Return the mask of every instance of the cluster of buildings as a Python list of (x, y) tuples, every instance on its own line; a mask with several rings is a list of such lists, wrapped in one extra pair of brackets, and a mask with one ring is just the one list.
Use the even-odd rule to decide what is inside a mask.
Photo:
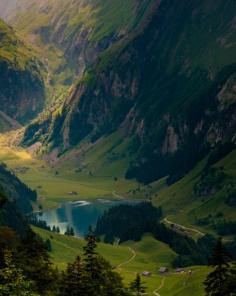
[[(158, 273), (164, 275), (164, 274), (168, 274), (169, 273), (169, 269), (166, 267), (163, 266), (159, 268)], [(142, 276), (147, 277), (151, 277), (152, 275), (152, 273), (148, 271), (143, 271), (141, 274)], [(176, 273), (180, 274), (186, 272), (181, 268), (176, 268), (174, 272), (172, 273)], [(190, 272), (191, 272), (192, 275), (192, 271), (190, 271), (188, 271), (188, 274), (190, 274)]]

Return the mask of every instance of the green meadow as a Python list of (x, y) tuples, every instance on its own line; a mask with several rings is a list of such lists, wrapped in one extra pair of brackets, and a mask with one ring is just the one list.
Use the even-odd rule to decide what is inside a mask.
[[(99, 242), (97, 251), (109, 261), (112, 265), (122, 276), (127, 285), (134, 279), (136, 274), (147, 270), (153, 274), (149, 277), (142, 277), (144, 283), (147, 288), (148, 295), (158, 295), (158, 293), (162, 296), (177, 296), (181, 295), (185, 296), (189, 296), (190, 290), (193, 296), (204, 296), (203, 282), (209, 269), (205, 267), (191, 267), (192, 273), (191, 277), (188, 273), (189, 269), (186, 269), (182, 274), (176, 274), (174, 270), (170, 268), (170, 262), (176, 255), (168, 246), (156, 240), (151, 235), (146, 234), (140, 242), (127, 242), (120, 245), (112, 245), (100, 243)], [(68, 262), (72, 262), (78, 255), (81, 256), (83, 252), (83, 247), (85, 243), (84, 239), (75, 238), (53, 233), (34, 227), (32, 229), (45, 240), (50, 239), (52, 247), (51, 257), (54, 264), (60, 269), (64, 269)], [(157, 272), (161, 266), (165, 266), (169, 268), (169, 273), (162, 275)]]
[[(128, 191), (137, 186), (137, 182), (125, 180), (123, 175), (125, 166), (128, 164), (126, 159), (119, 162), (120, 158), (108, 161), (104, 156), (109, 152), (114, 154), (119, 152), (127, 144), (114, 139), (112, 143), (106, 139), (98, 146), (93, 147), (86, 152), (83, 164), (77, 159), (80, 159), (76, 153), (72, 152), (68, 160), (63, 161), (63, 165), (59, 162), (55, 164), (36, 157), (28, 150), (18, 147), (11, 143), (11, 140), (18, 136), (13, 133), (2, 134), (0, 138), (0, 161), (5, 163), (15, 172), (18, 177), (30, 187), (38, 192), (38, 201), (35, 206), (41, 205), (46, 208), (58, 207), (62, 202), (83, 199), (111, 198), (118, 199), (122, 198)], [(77, 193), (74, 197), (69, 193), (73, 191)]]

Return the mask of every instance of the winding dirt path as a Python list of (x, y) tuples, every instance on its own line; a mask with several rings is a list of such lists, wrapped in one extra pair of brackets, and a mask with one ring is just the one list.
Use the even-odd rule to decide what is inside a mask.
[(154, 291), (153, 292), (154, 295), (157, 296), (162, 296), (157, 292), (159, 291), (164, 287), (166, 278), (162, 278), (162, 280), (160, 286)]
[(133, 249), (129, 247), (128, 249), (129, 249), (132, 254), (132, 257), (126, 261), (121, 263), (117, 266), (116, 267), (117, 269), (121, 269), (121, 267), (128, 264), (134, 260), (137, 255), (137, 254)]
[(202, 232), (194, 228), (185, 227), (185, 226), (175, 223), (171, 221), (166, 218), (164, 220), (162, 220), (168, 224), (173, 224), (183, 229), (184, 230), (188, 230), (196, 233), (201, 236), (202, 236), (206, 235)]

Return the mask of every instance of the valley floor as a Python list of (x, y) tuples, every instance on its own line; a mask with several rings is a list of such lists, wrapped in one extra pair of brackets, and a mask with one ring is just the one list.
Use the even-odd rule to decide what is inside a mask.
[[(10, 169), (24, 182), (33, 189), (37, 190), (39, 196), (38, 201), (34, 206), (36, 211), (40, 205), (43, 209), (55, 208), (59, 207), (61, 203), (67, 201), (95, 199), (99, 198), (118, 199), (126, 198), (141, 199), (153, 197), (154, 204), (169, 202), (173, 196), (179, 194), (175, 187), (165, 188), (164, 179), (149, 186), (143, 186), (134, 181), (126, 181), (123, 176), (124, 167), (116, 162), (104, 166), (100, 173), (90, 171), (94, 164), (101, 160), (106, 151), (114, 142), (103, 143), (102, 148), (96, 148), (91, 152), (93, 159), (89, 153), (85, 154), (85, 169), (77, 169), (83, 165), (70, 159), (62, 165), (50, 164), (44, 160), (33, 155), (31, 151), (21, 148), (16, 145), (18, 134), (14, 132), (0, 135), (0, 161), (5, 162)], [(190, 267), (193, 272), (189, 277), (188, 269), (181, 273), (176, 274), (169, 266), (176, 254), (166, 245), (156, 240), (149, 235), (145, 235), (140, 242), (127, 242), (118, 246), (113, 246), (105, 244), (99, 244), (98, 250), (122, 275), (126, 284), (132, 281), (137, 273), (148, 271), (152, 273), (152, 277), (142, 277), (148, 290), (148, 295), (165, 296), (190, 296), (204, 296), (203, 282), (210, 269), (202, 267)], [(52, 244), (51, 256), (54, 264), (60, 269), (64, 269), (68, 262), (72, 262), (83, 250), (84, 240), (52, 233), (34, 227), (35, 231), (44, 239), (50, 239)], [(184, 214), (186, 208), (182, 208), (176, 213), (170, 207), (169, 214), (163, 221), (167, 224), (176, 223), (195, 237), (201, 236), (205, 230), (192, 225), (190, 220), (185, 218), (189, 216)], [(187, 193), (194, 178), (194, 172), (184, 179), (180, 185)], [(171, 269), (168, 274), (161, 275), (157, 272), (162, 265)], [(185, 203), (187, 194), (185, 192), (183, 200)], [(169, 199), (165, 200), (165, 190)]]
[[(6, 163), (9, 168), (25, 183), (31, 188), (36, 190), (38, 193), (38, 201), (36, 207), (40, 205), (45, 209), (58, 207), (63, 202), (67, 201), (95, 199), (100, 198), (121, 199), (124, 193), (138, 185), (135, 181), (128, 181), (123, 178), (123, 176), (119, 176), (118, 178), (110, 173), (105, 174), (92, 174), (88, 169), (78, 172), (78, 167), (74, 164), (73, 160), (67, 161), (62, 165), (56, 165), (50, 164), (44, 160), (36, 157), (29, 150), (21, 148), (15, 145), (13, 139), (18, 136), (16, 132), (0, 134), (0, 161)], [(71, 194), (73, 192), (76, 194)]]

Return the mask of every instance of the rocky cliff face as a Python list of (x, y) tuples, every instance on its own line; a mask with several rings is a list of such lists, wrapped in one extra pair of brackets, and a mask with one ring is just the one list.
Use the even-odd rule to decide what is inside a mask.
[(22, 123), (27, 121), (35, 116), (43, 109), (45, 97), (44, 85), (40, 70), (40, 64), (38, 60), (31, 49), (24, 44), (16, 35), (12, 28), (8, 27), (4, 22), (0, 20), (0, 73), (1, 71), (0, 80), (0, 93), (1, 111)]
[(173, 182), (187, 172), (201, 159), (212, 151), (228, 143), (230, 147), (235, 144), (236, 110), (235, 98), (236, 48), (236, 30), (235, 19), (236, 5), (235, 1), (211, 0), (186, 1), (168, 0), (163, 0), (140, 31), (131, 34), (115, 45), (103, 54), (99, 61), (81, 80), (71, 95), (66, 101), (60, 114), (51, 121), (51, 131), (47, 136), (47, 141), (60, 146), (62, 150), (72, 147), (89, 135), (93, 141), (120, 128), (127, 137), (133, 136), (137, 137), (136, 153), (137, 157), (135, 162), (131, 164), (126, 176), (147, 183), (169, 174), (169, 182)]

